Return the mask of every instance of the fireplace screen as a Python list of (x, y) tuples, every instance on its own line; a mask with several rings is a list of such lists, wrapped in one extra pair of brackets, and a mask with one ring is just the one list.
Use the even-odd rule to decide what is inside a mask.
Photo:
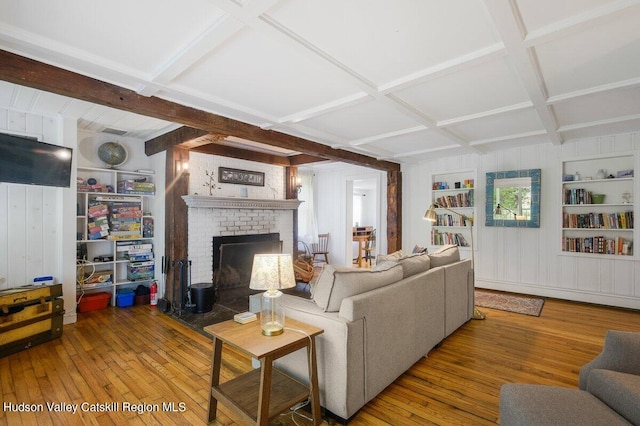
[(240, 287), (249, 287), (250, 278), (254, 255), (260, 253), (281, 253), (281, 241), (261, 241), (259, 242), (231, 243), (220, 245), (220, 261), (218, 270), (214, 274), (218, 289), (224, 289)]

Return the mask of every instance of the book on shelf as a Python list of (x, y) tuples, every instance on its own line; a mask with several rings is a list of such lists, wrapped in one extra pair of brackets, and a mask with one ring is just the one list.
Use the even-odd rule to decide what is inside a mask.
[(469, 247), (469, 244), (463, 234), (459, 233), (446, 232), (442, 232), (436, 229), (432, 229), (431, 234), (431, 245), (445, 245), (452, 244), (457, 245), (461, 247)]
[(562, 241), (562, 251), (566, 252), (585, 253), (603, 254), (612, 255), (632, 255), (632, 241), (623, 237), (609, 238), (603, 236), (581, 237), (571, 237), (563, 236)]
[(452, 195), (441, 196), (436, 198), (435, 201), (440, 206), (448, 208), (473, 207), (474, 205), (474, 191), (470, 190), (466, 192), (462, 192)]
[(563, 227), (566, 228), (593, 229), (633, 229), (634, 214), (632, 210), (627, 212), (607, 213), (594, 213), (596, 212), (574, 214), (566, 212), (563, 212)]

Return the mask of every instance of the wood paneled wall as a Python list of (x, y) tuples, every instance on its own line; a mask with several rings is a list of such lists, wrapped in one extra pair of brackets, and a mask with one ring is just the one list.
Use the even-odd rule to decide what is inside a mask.
[[(476, 286), (486, 288), (561, 298), (565, 299), (640, 309), (640, 262), (626, 259), (576, 257), (560, 254), (561, 242), (561, 159), (613, 152), (640, 151), (640, 135), (632, 133), (566, 142), (561, 146), (546, 145), (526, 146), (480, 155), (469, 155), (443, 158), (403, 168), (405, 209), (404, 217), (404, 248), (427, 244), (429, 240), (429, 226), (422, 218), (431, 197), (428, 185), (431, 175), (437, 172), (474, 169), (478, 172), (475, 188), (477, 238), (475, 242)], [(484, 209), (487, 172), (531, 168), (542, 168), (541, 228), (525, 229), (486, 227)], [(636, 193), (639, 185), (636, 177)]]

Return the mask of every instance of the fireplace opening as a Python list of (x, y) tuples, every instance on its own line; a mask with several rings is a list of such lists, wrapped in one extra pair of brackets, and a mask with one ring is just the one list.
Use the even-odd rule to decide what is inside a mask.
[(282, 253), (282, 248), (279, 233), (271, 233), (269, 234), (260, 234), (214, 237), (213, 240), (213, 275), (216, 286), (219, 291), (240, 288), (248, 289), (253, 261), (254, 255), (260, 253)]

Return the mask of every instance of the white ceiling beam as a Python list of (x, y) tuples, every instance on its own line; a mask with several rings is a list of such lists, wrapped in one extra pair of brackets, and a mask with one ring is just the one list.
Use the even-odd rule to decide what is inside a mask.
[(443, 151), (452, 150), (457, 150), (462, 148), (457, 145), (450, 145), (448, 146), (439, 147), (420, 150), (416, 150), (399, 154), (396, 154), (391, 157), (390, 160), (396, 160), (401, 159), (407, 157), (412, 157), (418, 155), (429, 154)]
[(581, 97), (588, 96), (611, 91), (631, 88), (640, 86), (640, 77), (602, 85), (579, 90), (549, 97), (546, 104), (550, 105), (555, 104)]
[(580, 31), (591, 26), (599, 24), (606, 20), (614, 18), (619, 15), (624, 14), (627, 9), (640, 4), (640, 0), (618, 0), (601, 6), (553, 23), (535, 30), (529, 31), (524, 39), (524, 45), (529, 48), (538, 45), (552, 41)]
[(441, 77), (505, 56), (506, 52), (503, 43), (497, 43), (467, 54), (457, 57), (453, 59), (399, 78), (383, 84), (379, 87), (378, 91), (384, 94), (391, 92), (395, 92)]
[(472, 141), (471, 143), (473, 146), (477, 146), (487, 144), (511, 140), (515, 140), (535, 136), (542, 136), (547, 135), (547, 132), (543, 130), (534, 131), (498, 137)]
[(537, 113), (552, 143), (558, 145), (562, 143), (562, 139), (557, 130), (557, 122), (552, 110), (547, 104), (548, 97), (539, 66), (538, 62), (533, 51), (526, 47), (523, 42), (525, 31), (524, 23), (514, 0), (483, 0), (502, 39)]
[(612, 118), (570, 125), (562, 126), (557, 130), (561, 132), (565, 132), (593, 127), (604, 126), (614, 124), (616, 124), (627, 121), (631, 121), (640, 119), (640, 114), (634, 114), (625, 116)]
[(348, 145), (355, 146), (359, 146), (375, 142), (381, 140), (385, 139), (404, 135), (414, 133), (425, 130), (428, 130), (426, 126), (419, 125), (414, 127), (401, 130), (373, 136), (356, 140), (351, 141)]
[(533, 103), (529, 101), (519, 103), (482, 112), (440, 121), (436, 123), (438, 127), (446, 127), (459, 124), (470, 121), (489, 117), (508, 113), (528, 109), (533, 107)]
[(387, 94), (385, 97), (399, 108), (402, 108), (406, 114), (410, 114), (414, 118), (430, 129), (453, 142), (462, 147), (469, 148), (473, 151), (477, 151), (469, 145), (469, 141), (459, 136), (450, 130), (448, 129), (438, 127), (436, 121), (407, 103), (398, 97), (392, 94)]
[(296, 123), (316, 117), (335, 111), (353, 106), (368, 100), (372, 100), (371, 96), (368, 93), (360, 92), (324, 104), (283, 117), (278, 120), (279, 124)]
[(172, 57), (161, 66), (154, 76), (149, 79), (148, 84), (143, 84), (135, 91), (144, 96), (151, 96), (155, 95), (165, 86), (194, 65), (205, 56), (221, 46), (239, 31), (243, 28), (243, 24), (232, 17), (228, 14), (225, 14), (208, 27), (205, 31), (185, 46), (184, 49)]
[[(383, 93), (376, 84), (349, 67), (298, 34), (281, 24), (276, 20), (266, 14), (260, 15), (260, 20), (273, 29), (286, 36), (291, 40), (299, 44), (352, 77), (353, 77), (360, 88), (375, 100), (388, 105), (402, 113), (409, 116), (420, 123), (437, 131), (444, 137), (449, 139), (453, 142), (465, 147), (469, 147), (468, 142), (462, 138), (450, 132), (436, 129), (435, 121), (429, 117), (399, 99), (387, 93)], [(485, 52), (477, 57), (472, 54), (467, 59), (471, 61), (479, 60), (480, 57), (484, 60), (497, 54), (502, 49), (502, 45), (491, 47)], [(320, 115), (318, 110), (316, 115)], [(288, 117), (297, 115), (293, 114)]]

